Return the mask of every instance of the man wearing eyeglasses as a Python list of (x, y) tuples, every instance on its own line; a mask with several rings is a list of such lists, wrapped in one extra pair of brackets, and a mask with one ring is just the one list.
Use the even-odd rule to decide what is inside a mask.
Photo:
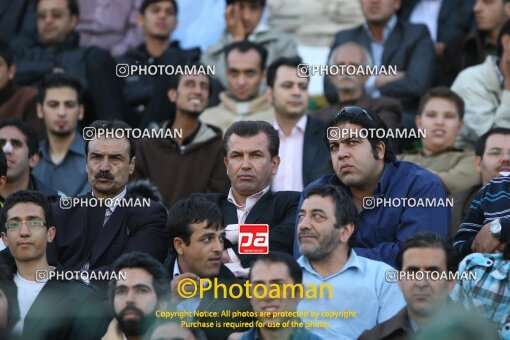
[[(385, 262), (396, 267), (396, 257), (402, 243), (410, 236), (420, 231), (429, 231), (446, 236), (450, 219), (450, 208), (439, 205), (439, 201), (446, 205), (446, 192), (439, 178), (429, 171), (413, 163), (402, 161), (397, 161), (386, 133), (388, 130), (384, 122), (378, 117), (359, 107), (345, 107), (328, 126), (327, 141), (335, 174), (325, 175), (309, 185), (333, 184), (339, 186), (348, 192), (360, 213), (359, 226), (353, 248), (358, 255)], [(366, 133), (375, 128), (378, 133)], [(300, 254), (295, 246), (294, 255)], [(415, 201), (408, 201), (411, 197)]]
[(22, 190), (13, 194), (6, 199), (4, 208), (0, 215), (1, 235), (4, 242), (14, 258), (15, 264), (11, 270), (15, 273), (13, 281), (17, 288), (17, 294), (16, 298), (19, 310), (19, 321), (14, 325), (13, 333), (23, 339), (71, 339), (98, 338), (104, 333), (106, 324), (102, 319), (103, 312), (97, 294), (81, 282), (64, 280), (56, 275), (57, 268), (49, 266), (46, 256), (46, 245), (54, 240), (56, 231), (53, 221), (50, 203), (43, 194), (33, 191)]

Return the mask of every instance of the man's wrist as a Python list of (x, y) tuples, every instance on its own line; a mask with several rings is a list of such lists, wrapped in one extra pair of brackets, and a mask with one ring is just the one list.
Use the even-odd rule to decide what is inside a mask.
[(499, 240), (503, 243), (505, 243), (509, 241), (510, 239), (510, 218), (506, 217), (508, 218), (501, 218), (500, 220), (501, 228), (501, 232)]

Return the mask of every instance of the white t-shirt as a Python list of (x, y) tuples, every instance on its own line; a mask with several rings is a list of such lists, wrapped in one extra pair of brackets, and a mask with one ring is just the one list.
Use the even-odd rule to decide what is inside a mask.
[(48, 281), (40, 282), (32, 281), (22, 278), (18, 271), (14, 278), (14, 281), (17, 287), (17, 295), (19, 307), (20, 314), (20, 318), (14, 327), (13, 331), (15, 335), (16, 334), (21, 335), (23, 331), (24, 323), (25, 318), (32, 305), (46, 283)]

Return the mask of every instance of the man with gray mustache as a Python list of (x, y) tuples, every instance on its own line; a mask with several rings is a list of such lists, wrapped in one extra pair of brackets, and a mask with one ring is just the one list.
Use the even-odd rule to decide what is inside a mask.
[[(102, 272), (109, 271), (112, 263), (123, 254), (135, 251), (146, 253), (163, 262), (169, 246), (169, 236), (166, 232), (166, 209), (159, 203), (152, 201), (145, 205), (135, 204), (142, 201), (126, 192), (126, 186), (135, 166), (135, 143), (126, 131), (130, 128), (126, 123), (118, 121), (95, 121), (88, 128), (95, 128), (97, 138), (85, 141), (86, 169), (91, 192), (76, 199), (63, 198), (61, 202), (53, 206), (57, 236), (48, 251), (48, 261), (61, 264), (65, 270), (76, 270), (94, 272)], [(99, 128), (106, 132), (102, 135), (98, 134)]]

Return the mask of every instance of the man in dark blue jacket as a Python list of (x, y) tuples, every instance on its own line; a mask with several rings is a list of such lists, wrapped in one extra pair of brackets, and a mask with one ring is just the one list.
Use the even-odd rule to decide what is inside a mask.
[[(410, 236), (420, 231), (430, 231), (446, 236), (450, 219), (450, 210), (444, 187), (438, 177), (429, 171), (410, 162), (397, 161), (389, 143), (390, 131), (380, 118), (359, 107), (348, 107), (341, 110), (327, 129), (328, 145), (335, 173), (323, 176), (309, 185), (331, 184), (339, 186), (347, 191), (360, 212), (360, 219), (353, 250), (359, 255), (384, 262), (395, 267), (396, 257), (402, 243)], [(295, 241), (294, 254), (298, 256), (299, 252)]]

